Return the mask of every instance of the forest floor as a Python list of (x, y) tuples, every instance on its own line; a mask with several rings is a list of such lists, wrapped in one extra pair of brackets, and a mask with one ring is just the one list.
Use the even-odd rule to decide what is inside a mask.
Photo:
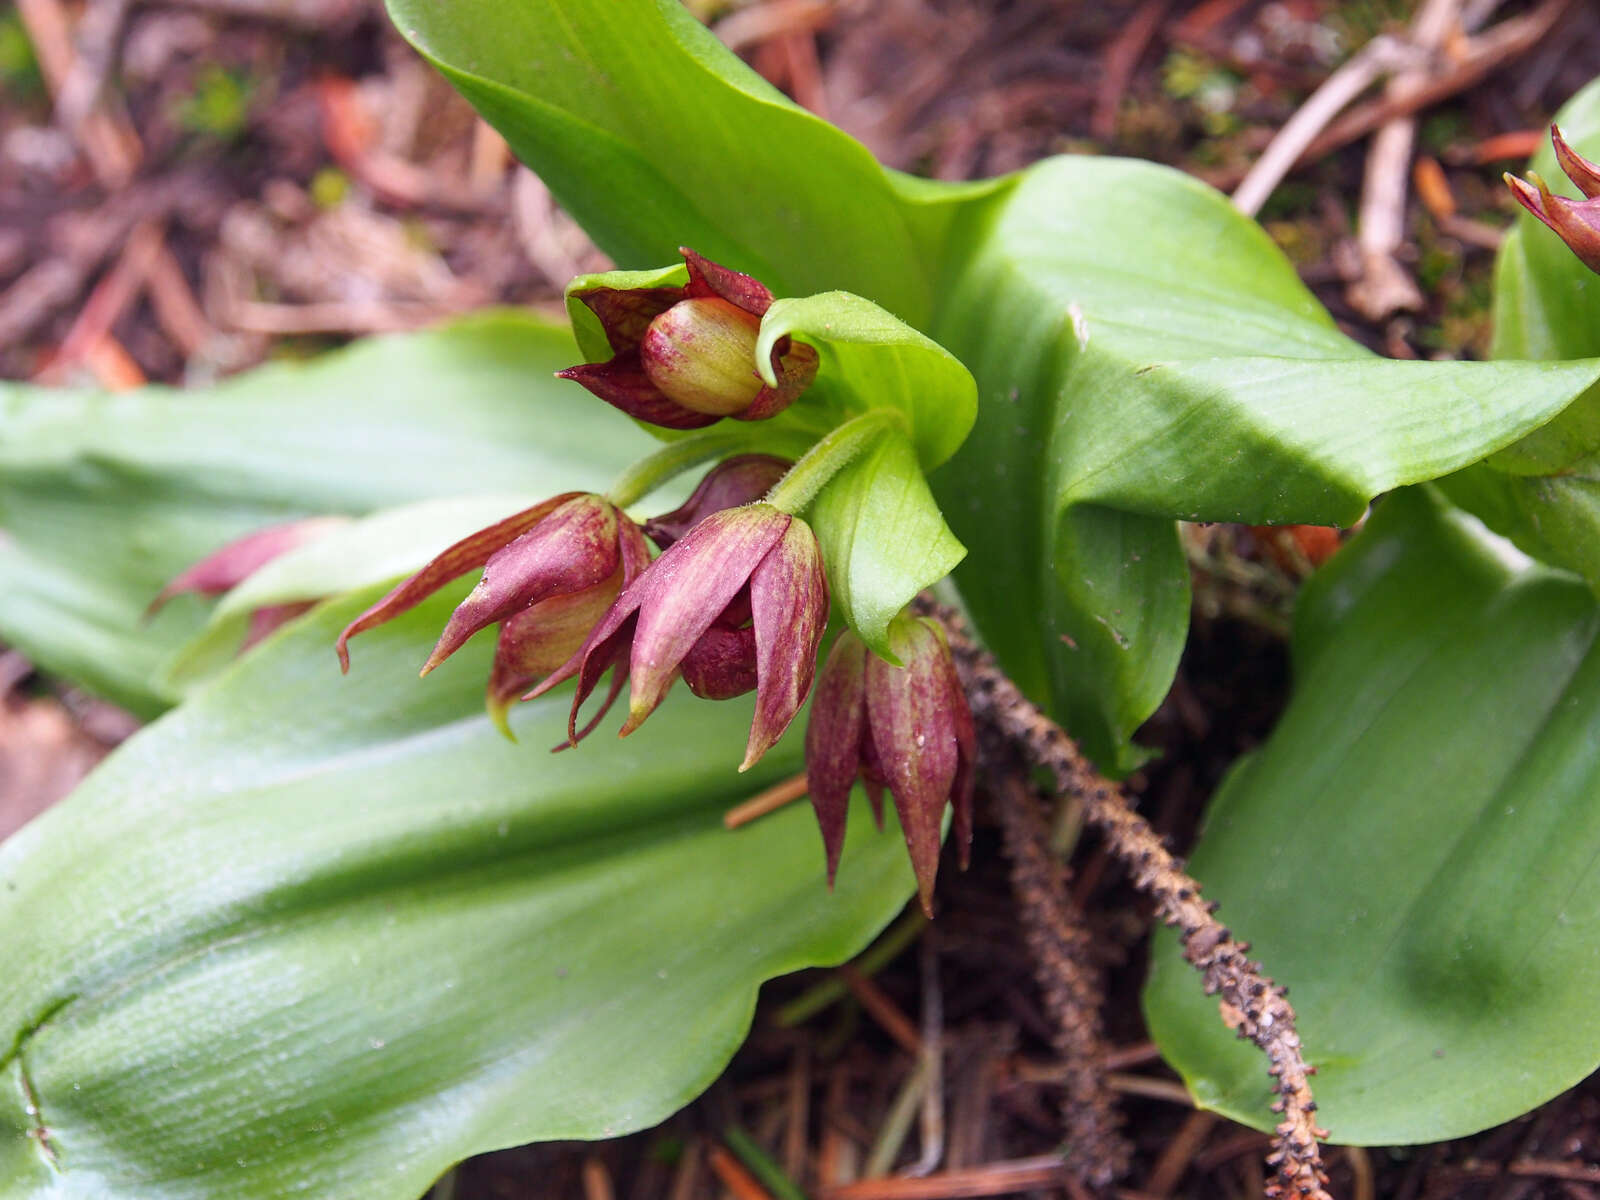
[[(308, 356), (355, 336), (411, 328), (495, 302), (557, 310), (565, 279), (605, 261), (489, 128), (395, 36), (370, 0), (24, 0), (0, 9), (0, 378), (123, 389), (148, 381), (201, 383), (272, 358)], [(1451, 16), (1458, 30), (1413, 78), (1326, 113), (1297, 166), (1263, 186), (1260, 220), (1348, 333), (1390, 357), (1483, 357), (1494, 251), (1515, 207), (1499, 177), (1533, 152), (1559, 104), (1600, 71), (1600, 14), (1588, 0), (1104, 0), (701, 0), (695, 6), (722, 38), (793, 98), (853, 133), (889, 165), (948, 179), (1002, 173), (1054, 152), (1113, 153), (1157, 159), (1231, 192), (1317, 88), (1376, 35), (1426, 36), (1427, 10)], [(604, 1144), (542, 1144), (463, 1163), (433, 1189), (436, 1200), (528, 1197), (651, 1200), (1087, 1195), (1062, 1144), (1063, 1066), (1044, 993), (1050, 973), (1024, 943), (1020, 907), (1036, 902), (982, 809), (971, 871), (941, 870), (937, 921), (909, 913), (851, 968), (778, 979), (766, 989), (748, 1042), (705, 1096), (658, 1128)], [(1284, 635), (1297, 584), (1335, 545), (1331, 535), (1212, 527), (1187, 531), (1197, 590), (1192, 638), (1170, 698), (1140, 736), (1162, 753), (1131, 783), (1145, 813), (1178, 852), (1189, 846), (1221, 773), (1266, 736), (1287, 693)], [(1266, 1136), (1197, 1109), (1148, 1041), (1138, 1006), (1151, 914), (1095, 838), (1062, 826), (1052, 832), (1108, 984), (1102, 1001), (1111, 1046), (1101, 1063), (1135, 1152), (1118, 1197), (1255, 1197), (1263, 1194)], [(1333, 1194), (1349, 1200), (1600, 1196), (1600, 1080), (1592, 1079), (1521, 1119), (1464, 1140), (1429, 1146), (1328, 1150)], [(0, 838), (60, 797), (137, 723), (0, 649)], [(1373, 130), (1412, 120), (1415, 154), (1382, 159)], [(749, 1175), (762, 1156), (800, 1190)], [(918, 1064), (940, 1062), (938, 1086)]]

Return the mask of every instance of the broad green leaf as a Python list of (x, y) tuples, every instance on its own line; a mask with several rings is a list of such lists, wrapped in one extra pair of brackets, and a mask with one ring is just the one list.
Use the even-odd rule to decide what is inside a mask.
[(176, 572), (235, 537), (270, 523), (321, 512), (358, 514), (429, 498), (490, 493), (542, 493), (603, 486), (630, 460), (654, 445), (625, 418), (551, 373), (577, 357), (568, 331), (523, 314), (502, 311), (421, 333), (378, 338), (301, 365), (269, 365), (206, 390), (182, 391), (153, 387), (116, 395), (0, 385), (0, 636), (55, 672), (83, 682), (150, 716), (177, 698), (154, 682), (162, 666), (204, 623), (205, 604), (182, 596), (147, 624), (140, 619), (147, 604)]
[(918, 592), (946, 577), (966, 552), (947, 527), (918, 464), (916, 452), (905, 435), (891, 428), (829, 482), (820, 494), (810, 514), (827, 566), (832, 597), (849, 623), (875, 651), (894, 661), (888, 642), (888, 623)]
[[(1388, 497), (1363, 533), (1316, 575), (1301, 595), (1293, 641), (1296, 694), (1269, 743), (1235, 770), (1213, 802), (1190, 868), (1270, 975), (1290, 987), (1323, 1123), (1336, 1143), (1427, 1143), (1462, 1136), (1517, 1116), (1577, 1082), (1600, 1064), (1600, 961), (1594, 946), (1600, 919), (1600, 805), (1600, 604), (1576, 579), (1535, 565), (1427, 492), (1414, 490)], [(1272, 1125), (1262, 1056), (1233, 1037), (1168, 934), (1159, 936), (1144, 1004), (1152, 1033), (1202, 1105), (1263, 1129)]]
[[(1600, 586), (1600, 387), (1595, 387), (1544, 426), (1488, 460), (1444, 481), (1447, 494), (1532, 555), (1580, 573), (1593, 585)], [(1600, 277), (1583, 265), (1554, 234), (1531, 215), (1521, 212), (1502, 246), (1495, 275), (1495, 357), (1565, 360), (1600, 356)], [(1578, 93), (1556, 117), (1564, 135), (1579, 153), (1600, 159), (1600, 80)], [(1548, 141), (1529, 163), (1559, 194), (1578, 195), (1561, 171)]]
[(835, 406), (847, 414), (887, 406), (903, 413), (922, 467), (931, 470), (950, 458), (970, 432), (976, 413), (976, 386), (969, 371), (951, 353), (864, 298), (836, 291), (799, 299), (777, 300), (762, 321), (756, 360), (769, 384), (777, 384), (770, 362), (771, 349), (784, 337), (792, 337), (818, 348), (820, 359), (817, 381), (796, 404), (810, 403), (813, 392), (838, 398)]
[(837, 289), (868, 296), (903, 319), (922, 326), (931, 311), (942, 243), (960, 203), (997, 185), (933, 186), (885, 171), (859, 143), (790, 102), (720, 45), (676, 0), (549, 0), (511, 5), (492, 0), (387, 0), (397, 28), (459, 88), (620, 266), (641, 268), (672, 261), (682, 245), (757, 277), (780, 295), (805, 295)]
[(962, 357), (980, 382), (980, 412), (974, 434), (933, 483), (956, 534), (972, 551), (957, 576), (976, 621), (1019, 682), (1052, 704), (1099, 761), (1125, 769), (1135, 761), (1126, 740), (1166, 693), (1187, 632), (1187, 578), (1171, 519), (1349, 525), (1377, 492), (1452, 471), (1505, 445), (1555, 414), (1600, 376), (1600, 364), (1390, 362), (1372, 356), (1339, 333), (1264, 233), (1213, 191), (1175, 171), (1126, 160), (1052, 159), (1034, 166), (1004, 201), (977, 210), (961, 244), (969, 255), (948, 291), (932, 335)]
[[(0, 1191), (10, 1200), (244, 1200), (314, 1194), (322, 1200), (413, 1200), (446, 1166), (471, 1153), (537, 1139), (606, 1137), (656, 1123), (710, 1083), (743, 1037), (764, 978), (855, 954), (896, 912), (913, 889), (900, 835), (857, 811), (835, 891), (826, 889), (819, 835), (804, 804), (731, 834), (720, 825), (724, 808), (799, 765), (796, 736), (745, 777), (737, 774), (751, 706), (697, 702), (682, 688), (626, 742), (603, 730), (574, 751), (546, 753), (565, 732), (565, 695), (523, 706), (511, 716), (522, 743), (508, 744), (483, 715), (482, 691), (492, 639), (478, 638), (423, 682), (415, 674), (460, 588), (367, 635), (350, 678), (339, 677), (331, 640), (372, 593), (333, 603), (280, 634), (201, 693), (128, 742), (71, 797), (0, 847)], [(28, 1132), (43, 1123), (53, 1164)], [(39, 1114), (25, 1112), (24, 1078)]]

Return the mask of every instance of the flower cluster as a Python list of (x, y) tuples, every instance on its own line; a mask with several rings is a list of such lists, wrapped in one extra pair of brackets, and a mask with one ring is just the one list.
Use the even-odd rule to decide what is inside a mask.
[(1557, 159), (1568, 178), (1584, 195), (1583, 201), (1554, 195), (1541, 177), (1529, 171), (1531, 183), (1507, 174), (1503, 177), (1519, 202), (1562, 239), (1579, 259), (1592, 270), (1600, 272), (1600, 166), (1577, 154), (1564, 139), (1558, 127), (1551, 125), (1551, 136)]
[[(411, 609), (450, 581), (481, 567), (482, 578), (452, 614), (421, 671), (426, 674), (490, 624), (500, 627), (487, 690), (487, 708), (504, 732), (509, 705), (576, 680), (564, 749), (589, 734), (627, 687), (629, 709), (620, 734), (639, 728), (679, 678), (701, 699), (723, 700), (755, 691), (755, 709), (741, 769), (751, 767), (781, 737), (810, 695), (830, 611), (828, 580), (816, 534), (773, 492), (793, 464), (772, 456), (750, 454), (731, 457), (708, 472), (685, 505), (637, 524), (611, 497), (565, 492), (473, 534), (446, 549), (349, 624), (335, 647), (346, 670), (349, 639)], [(952, 803), (963, 864), (970, 835), (974, 745), (972, 720), (941, 631), (931, 622), (902, 613), (889, 629), (890, 664), (847, 630), (837, 638), (822, 674), (805, 740), (809, 787), (823, 837), (830, 886), (838, 868), (849, 798), (858, 778), (864, 780), (881, 826), (881, 790), (891, 791), (925, 906), (930, 908), (945, 808)], [(578, 294), (604, 327), (613, 358), (560, 372), (636, 418), (674, 429), (690, 429), (727, 416), (750, 421), (772, 416), (794, 401), (816, 374), (817, 352), (804, 344), (781, 341), (772, 350), (773, 387), (755, 369), (760, 319), (773, 300), (764, 285), (685, 250), (689, 283), (679, 288), (590, 288)], [(609, 671), (611, 680), (597, 711), (580, 729), (579, 715)]]

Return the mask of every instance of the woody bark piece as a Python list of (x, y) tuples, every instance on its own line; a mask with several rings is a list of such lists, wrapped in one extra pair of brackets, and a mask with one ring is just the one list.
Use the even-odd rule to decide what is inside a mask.
[[(121, 187), (133, 177), (142, 156), (142, 145), (127, 116), (100, 109), (87, 112), (81, 121), (68, 129), (82, 150), (100, 184), (109, 190)], [(71, 77), (76, 58), (69, 20), (59, 0), (17, 0), (16, 7), (34, 49), (41, 73), (52, 95), (57, 95)]]
[[(1403, 244), (1408, 173), (1415, 140), (1416, 118), (1408, 114), (1390, 119), (1376, 133), (1366, 160), (1358, 224), (1359, 275), (1347, 287), (1347, 300), (1369, 320), (1379, 321), (1399, 310), (1415, 311), (1423, 307), (1423, 295), (1396, 257)], [(1452, 32), (1459, 32), (1462, 0), (1425, 0), (1413, 23), (1410, 40), (1414, 48), (1436, 56)], [(1432, 72), (1429, 66), (1421, 65), (1396, 72), (1385, 87), (1386, 99), (1402, 100), (1425, 85)]]

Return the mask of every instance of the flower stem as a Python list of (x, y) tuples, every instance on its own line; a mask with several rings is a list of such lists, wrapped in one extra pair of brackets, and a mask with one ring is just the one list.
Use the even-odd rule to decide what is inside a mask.
[[(763, 450), (777, 452), (771, 446), (771, 438), (762, 436), (766, 432), (736, 427), (725, 427), (676, 440), (633, 464), (620, 474), (605, 495), (618, 508), (630, 507), (678, 475), (705, 462), (734, 454)], [(800, 453), (798, 446), (792, 453)]]
[(797, 513), (809, 505), (826, 483), (900, 418), (893, 409), (875, 408), (840, 425), (816, 443), (768, 493), (765, 502), (785, 512)]

